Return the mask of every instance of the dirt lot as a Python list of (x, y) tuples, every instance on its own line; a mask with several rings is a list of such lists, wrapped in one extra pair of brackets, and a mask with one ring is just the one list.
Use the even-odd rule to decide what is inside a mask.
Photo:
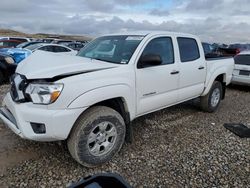
[[(135, 187), (249, 187), (250, 183), (250, 139), (241, 139), (228, 131), (223, 127), (223, 123), (228, 122), (241, 122), (250, 125), (250, 88), (244, 87), (229, 87), (226, 98), (217, 112), (212, 114), (204, 113), (199, 110), (197, 101), (192, 101), (151, 114), (138, 119), (133, 123), (134, 137), (134, 142), (131, 144), (125, 144), (120, 153), (109, 163), (94, 169), (88, 169), (81, 166), (74, 162), (63, 146), (56, 143), (38, 143), (21, 139), (14, 134), (0, 123), (0, 187), (64, 187), (71, 181), (75, 181), (82, 177), (101, 172), (107, 172), (107, 171), (119, 173)], [(0, 101), (8, 89), (7, 85), (0, 87)]]

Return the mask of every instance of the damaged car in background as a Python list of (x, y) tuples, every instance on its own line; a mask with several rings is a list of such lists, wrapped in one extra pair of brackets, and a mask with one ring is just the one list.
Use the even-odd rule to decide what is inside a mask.
[(32, 43), (31, 41), (30, 43), (21, 44), (16, 47), (18, 48), (8, 48), (0, 49), (0, 84), (4, 83), (5, 81), (9, 80), (10, 76), (14, 73), (18, 64), (26, 58), (33, 53), (37, 51), (43, 51), (55, 53), (63, 55), (76, 55), (77, 51), (65, 46), (60, 45), (56, 44), (47, 44), (39, 42)]

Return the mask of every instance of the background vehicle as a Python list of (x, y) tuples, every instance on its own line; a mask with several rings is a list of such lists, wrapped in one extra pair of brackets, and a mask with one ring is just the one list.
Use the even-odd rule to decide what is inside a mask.
[(29, 42), (24, 42), (16, 46), (16, 48), (25, 48), (31, 45), (36, 44), (42, 43), (44, 42), (36, 41), (33, 41)]
[(200, 97), (201, 101), (201, 107), (204, 111), (213, 112), (217, 110), (221, 101), (225, 96), (226, 85), (230, 83), (234, 66), (233, 58), (213, 59), (206, 61), (202, 45), (198, 37), (187, 34), (163, 32), (141, 33), (134, 32), (129, 34), (110, 35), (97, 38), (80, 51), (77, 56), (59, 56), (51, 53), (47, 54), (40, 52), (32, 55), (20, 63), (11, 82), (11, 92), (7, 94), (3, 102), (3, 107), (0, 111), (0, 117), (6, 125), (12, 129), (16, 134), (24, 138), (40, 141), (46, 141), (67, 140), (69, 150), (73, 158), (79, 163), (88, 167), (92, 167), (108, 161), (122, 148), (126, 134), (129, 138), (131, 121), (143, 115), (192, 99)]
[(49, 44), (37, 42), (35, 44), (29, 45), (23, 48), (17, 48), (7, 49), (9, 48), (2, 49), (0, 50), (0, 54), (4, 54), (11, 55), (16, 63), (18, 64), (19, 63), (33, 52), (38, 51), (36, 50), (46, 51), (50, 52), (63, 54), (68, 55), (76, 55), (77, 51), (75, 51), (72, 49), (65, 46), (54, 44)]
[(242, 52), (233, 58), (236, 60), (235, 61), (235, 68), (233, 72), (233, 76), (232, 81), (233, 84), (247, 85), (250, 86), (250, 51), (246, 51)]
[(32, 45), (31, 45), (27, 47), (24, 48), (33, 52), (37, 50), (47, 51), (48, 52), (59, 53), (67, 55), (76, 55), (77, 51), (74, 50), (68, 47), (62, 45), (54, 44), (39, 43)]
[(39, 41), (46, 43), (51, 43), (55, 40), (57, 40), (57, 38), (44, 38), (46, 39), (42, 39)]
[(57, 44), (66, 45), (72, 42), (75, 42), (71, 40), (57, 39), (56, 39), (51, 42), (53, 44)]
[(241, 52), (248, 50), (250, 50), (250, 45), (248, 44), (230, 44), (229, 46), (225, 47), (221, 47), (219, 48), (223, 54), (223, 55), (234, 56), (240, 53)]
[(222, 47), (218, 48), (218, 49), (223, 56), (229, 56), (233, 57), (238, 54), (240, 53), (240, 49), (236, 48), (223, 48)]
[[(0, 68), (1, 74), (0, 79), (0, 83), (2, 83), (7, 80), (8, 80), (10, 76), (14, 73), (17, 66), (17, 65), (27, 57), (37, 50), (46, 51), (50, 52), (63, 54), (68, 55), (76, 55), (77, 51), (75, 51), (67, 47), (60, 45), (54, 44), (36, 43), (32, 45), (29, 45), (23, 48), (1, 49), (0, 52), (1, 61), (0, 64)], [(6, 57), (8, 57), (7, 60), (9, 61), (6, 61)]]
[(222, 55), (223, 54), (218, 51), (218, 48), (216, 48), (212, 45), (208, 43), (204, 42), (202, 42), (202, 45), (204, 50), (205, 58), (215, 58), (224, 56)]
[(249, 45), (247, 44), (243, 44), (237, 43), (239, 44), (231, 44), (227, 47), (230, 49), (237, 49), (241, 52), (248, 50), (250, 50)]
[(72, 42), (65, 45), (68, 46), (68, 47), (77, 51), (78, 51), (85, 46), (83, 43), (77, 42)]
[(29, 42), (32, 40), (30, 38), (22, 37), (4, 37), (5, 40), (16, 40), (22, 42)]
[(9, 79), (11, 75), (13, 75), (15, 72), (17, 64), (16, 65), (12, 57), (12, 56), (5, 54), (0, 54), (0, 85)]
[(22, 43), (21, 41), (15, 40), (0, 40), (0, 48), (13, 48)]
[(0, 37), (0, 40), (8, 40), (10, 38), (6, 37)]

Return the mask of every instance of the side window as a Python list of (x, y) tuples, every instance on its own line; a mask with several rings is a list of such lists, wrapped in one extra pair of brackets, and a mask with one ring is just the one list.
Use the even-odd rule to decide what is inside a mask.
[(54, 48), (54, 52), (60, 52), (58, 53), (63, 52), (69, 52), (70, 50), (66, 48), (59, 46), (53, 46)]
[(75, 44), (69, 44), (68, 47), (73, 48), (75, 48)]
[(53, 52), (53, 50), (51, 46), (44, 46), (40, 48), (39, 49), (39, 50), (48, 51), (49, 52)]
[(167, 64), (173, 64), (174, 62), (174, 52), (173, 48), (172, 39), (169, 37), (159, 37), (161, 38), (156, 38), (150, 41), (147, 45), (142, 54), (142, 56), (149, 54), (153, 54), (158, 55), (161, 57), (162, 61), (162, 65)]
[(181, 61), (182, 62), (186, 62), (193, 61), (200, 58), (199, 49), (197, 43), (195, 39), (189, 38), (178, 37), (177, 40), (179, 48), (180, 55)]
[(83, 46), (83, 44), (76, 44), (77, 49), (78, 48), (82, 48)]

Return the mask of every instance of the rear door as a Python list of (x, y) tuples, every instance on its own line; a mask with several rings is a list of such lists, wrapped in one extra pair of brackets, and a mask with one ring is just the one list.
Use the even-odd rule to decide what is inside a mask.
[(180, 72), (179, 93), (179, 101), (182, 101), (190, 99), (200, 95), (203, 91), (206, 77), (206, 64), (205, 59), (200, 56), (204, 53), (200, 53), (201, 45), (200, 48), (196, 40), (197, 39), (191, 38), (181, 37), (177, 37), (177, 40), (179, 49), (179, 53), (180, 59), (179, 57), (180, 65)]
[(159, 55), (162, 60), (162, 64), (143, 68), (136, 68), (136, 78), (137, 100), (137, 112), (138, 116), (168, 106), (177, 102), (178, 90), (179, 73), (179, 69), (178, 65), (175, 60), (174, 55), (174, 49), (172, 39), (171, 37), (159, 37), (150, 40), (142, 52), (141, 57), (145, 55), (152, 54)]

